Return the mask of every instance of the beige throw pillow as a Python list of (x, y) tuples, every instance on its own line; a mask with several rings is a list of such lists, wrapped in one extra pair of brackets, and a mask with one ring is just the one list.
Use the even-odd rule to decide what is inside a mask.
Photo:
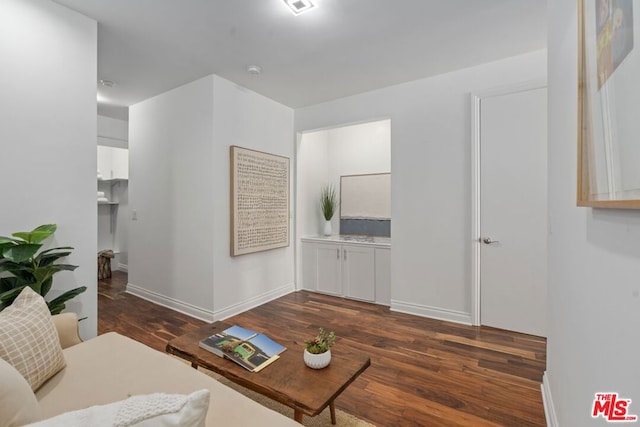
[(41, 419), (41, 410), (34, 394), (29, 385), (23, 377), (13, 366), (1, 359), (0, 360), (0, 426), (5, 427), (15, 427), (22, 426), (28, 423), (37, 421)]
[(187, 395), (159, 393), (133, 396), (128, 399), (105, 405), (99, 405), (76, 411), (67, 412), (34, 424), (30, 424), (28, 427), (175, 427), (204, 427), (211, 393), (206, 388)]
[(11, 306), (0, 312), (0, 357), (17, 369), (28, 382), (33, 391), (37, 390), (42, 384), (66, 366), (58, 336), (49, 310), (44, 299), (30, 288), (26, 287), (19, 295)]

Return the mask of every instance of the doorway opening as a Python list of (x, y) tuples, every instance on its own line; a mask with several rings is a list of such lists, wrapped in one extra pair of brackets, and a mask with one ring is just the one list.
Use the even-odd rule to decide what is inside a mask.
[[(331, 233), (339, 236), (344, 233), (374, 236), (391, 236), (391, 119), (382, 119), (373, 121), (305, 132), (298, 135), (296, 155), (296, 273), (298, 286), (304, 289), (301, 238), (323, 235), (325, 222), (320, 205), (322, 186), (330, 185), (337, 190), (338, 210), (331, 220)], [(360, 200), (355, 204), (359, 206), (377, 206), (369, 210), (373, 213), (363, 215), (354, 222), (353, 217), (348, 211), (342, 211), (340, 206), (350, 206), (341, 202), (341, 178), (354, 176), (363, 178), (350, 179), (357, 185), (365, 183), (364, 192), (350, 192), (364, 197), (366, 193), (377, 196), (386, 194), (370, 204)], [(377, 182), (381, 184), (378, 192), (365, 190), (368, 182)]]

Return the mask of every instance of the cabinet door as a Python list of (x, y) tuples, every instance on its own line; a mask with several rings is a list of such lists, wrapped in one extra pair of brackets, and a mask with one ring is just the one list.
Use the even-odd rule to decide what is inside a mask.
[(339, 245), (325, 244), (316, 244), (316, 252), (315, 250), (317, 268), (316, 273), (316, 283), (318, 291), (335, 295), (342, 295), (341, 270), (341, 250)]
[(343, 245), (343, 271), (342, 275), (344, 288), (344, 295), (351, 298), (369, 301), (375, 301), (375, 260), (374, 249), (369, 247)]

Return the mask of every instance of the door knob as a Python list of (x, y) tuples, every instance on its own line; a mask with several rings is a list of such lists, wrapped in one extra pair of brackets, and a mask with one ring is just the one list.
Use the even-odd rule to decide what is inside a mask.
[(481, 237), (482, 242), (486, 244), (492, 244), (499, 243), (499, 241), (495, 240), (493, 240), (489, 237), (487, 237), (483, 239)]

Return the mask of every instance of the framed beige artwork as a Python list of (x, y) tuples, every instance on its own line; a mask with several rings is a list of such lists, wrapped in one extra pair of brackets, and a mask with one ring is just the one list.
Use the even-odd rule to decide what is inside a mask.
[(633, 5), (633, 0), (578, 0), (579, 29), (578, 42), (578, 153), (577, 206), (621, 208), (640, 208), (640, 121), (638, 115), (638, 102), (640, 98), (640, 55), (637, 44), (640, 4)]
[(290, 234), (290, 158), (236, 146), (230, 146), (231, 198), (231, 257), (289, 246)]

